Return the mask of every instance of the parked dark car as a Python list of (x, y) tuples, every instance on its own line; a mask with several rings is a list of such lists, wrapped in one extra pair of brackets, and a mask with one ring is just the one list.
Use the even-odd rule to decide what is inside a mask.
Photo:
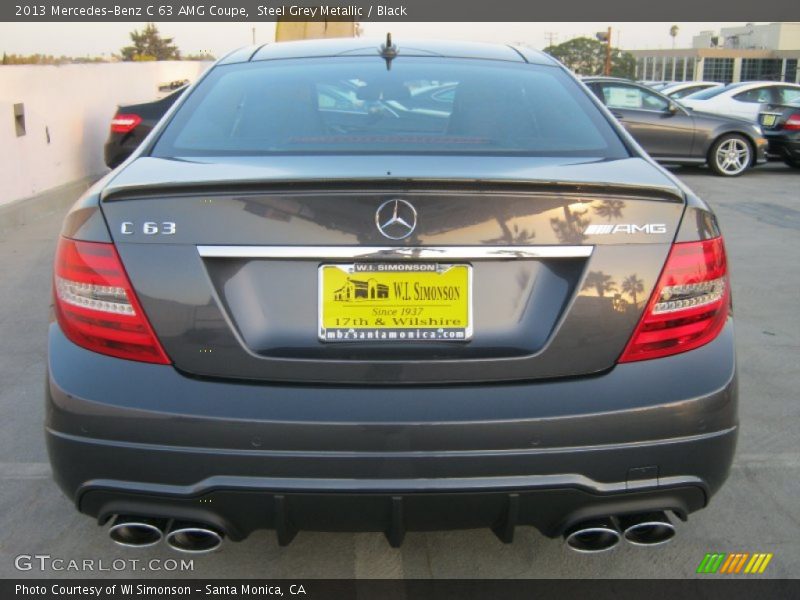
[(759, 126), (741, 119), (703, 113), (686, 108), (662, 94), (643, 85), (621, 79), (601, 77), (584, 78), (584, 82), (598, 96), (644, 149), (657, 161), (670, 164), (707, 164), (715, 174), (723, 176), (738, 176), (757, 163), (765, 162), (767, 143)]
[[(643, 152), (599, 101), (556, 60), (528, 48), (450, 42), (343, 39), (272, 44), (233, 52), (208, 69), (125, 164), (86, 192), (65, 218), (55, 260), (53, 321), (49, 328), (46, 434), (54, 478), (78, 510), (107, 525), (113, 541), (132, 547), (166, 543), (182, 551), (205, 552), (261, 529), (274, 529), (282, 546), (300, 530), (381, 530), (395, 547), (409, 530), (490, 527), (503, 542), (512, 542), (517, 526), (531, 526), (583, 553), (610, 549), (623, 539), (640, 546), (663, 543), (675, 535), (675, 522), (706, 506), (728, 476), (737, 438), (737, 381), (727, 264), (723, 240), (711, 208)], [(437, 111), (363, 110), (363, 103), (400, 101), (414, 86), (452, 81), (452, 102)]]
[(800, 169), (800, 101), (792, 104), (769, 104), (764, 106), (759, 115), (759, 121), (769, 144), (769, 153), (780, 158), (790, 166)]
[(109, 136), (104, 147), (104, 157), (106, 165), (112, 169), (124, 162), (146, 137), (161, 118), (180, 96), (186, 88), (185, 85), (160, 99), (150, 102), (119, 106), (111, 122)]

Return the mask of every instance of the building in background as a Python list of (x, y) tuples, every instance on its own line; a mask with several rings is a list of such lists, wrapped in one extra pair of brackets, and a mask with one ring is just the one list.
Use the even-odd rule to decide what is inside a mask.
[(360, 33), (360, 26), (358, 22), (341, 20), (303, 21), (280, 19), (276, 22), (275, 42), (311, 39), (353, 37), (357, 37)]
[(693, 37), (692, 49), (629, 50), (637, 58), (636, 75), (637, 80), (702, 81), (715, 81), (725, 83), (744, 81), (765, 80), (800, 82), (798, 63), (800, 59), (800, 23), (771, 23), (760, 25), (748, 24), (740, 27), (722, 28), (719, 33), (704, 31)]

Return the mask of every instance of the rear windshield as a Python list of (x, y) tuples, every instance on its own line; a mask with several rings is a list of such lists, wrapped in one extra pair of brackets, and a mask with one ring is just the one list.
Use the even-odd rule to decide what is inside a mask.
[(160, 157), (235, 155), (399, 153), (445, 154), (507, 154), (620, 158), (629, 155), (621, 140), (581, 87), (559, 68), (494, 61), (401, 57), (392, 60), (390, 70), (379, 56), (267, 61), (215, 67), (179, 108), (150, 153)]
[(674, 99), (679, 99), (687, 97), (692, 94), (697, 92), (701, 89), (710, 89), (708, 88), (700, 88), (692, 86), (683, 89), (679, 89), (676, 91), (672, 91), (673, 88), (662, 90), (662, 94), (663, 93)]
[(732, 86), (719, 86), (705, 89), (686, 96), (686, 99), (700, 99), (702, 100), (709, 99), (729, 90), (732, 89)]

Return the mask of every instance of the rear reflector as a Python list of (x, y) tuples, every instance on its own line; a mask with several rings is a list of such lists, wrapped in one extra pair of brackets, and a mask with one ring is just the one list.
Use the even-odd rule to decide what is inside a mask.
[(169, 360), (156, 337), (137, 299), (113, 244), (107, 243), (83, 242), (61, 237), (56, 254), (54, 272), (54, 282), (55, 310), (58, 322), (66, 336), (76, 344), (93, 351), (121, 358), (160, 364), (170, 364)]
[(141, 123), (142, 119), (139, 115), (133, 114), (118, 114), (111, 120), (111, 131), (117, 133), (128, 133), (137, 127)]
[(725, 252), (722, 237), (709, 240), (674, 244), (671, 250), (663, 271), (645, 310), (641, 320), (620, 359), (621, 363), (657, 358), (684, 352), (706, 344), (718, 335), (726, 321), (730, 306), (730, 293)]
[(796, 131), (800, 130), (800, 114), (793, 114), (788, 118), (783, 127), (784, 130)]

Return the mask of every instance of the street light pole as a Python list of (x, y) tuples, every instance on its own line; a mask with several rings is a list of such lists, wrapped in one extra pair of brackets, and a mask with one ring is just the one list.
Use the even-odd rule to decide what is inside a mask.
[(606, 47), (604, 69), (604, 75), (609, 76), (611, 73), (611, 46), (612, 28), (609, 26), (606, 32), (597, 32), (595, 37), (598, 41), (606, 43)]

